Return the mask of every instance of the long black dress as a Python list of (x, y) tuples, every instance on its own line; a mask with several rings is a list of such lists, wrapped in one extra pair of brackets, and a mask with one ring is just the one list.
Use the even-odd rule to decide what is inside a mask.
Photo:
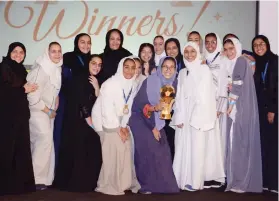
[(32, 163), (30, 144), (29, 119), (30, 117), (29, 107), (27, 95), (23, 86), (26, 82), (26, 77), (27, 73), (23, 65), (16, 62), (7, 57), (5, 57), (0, 65), (0, 89), (1, 93), (0, 104), (0, 168), (0, 195), (7, 194), (18, 194), (35, 191), (35, 184)]
[(89, 192), (94, 190), (97, 185), (97, 182), (102, 162), (100, 139), (98, 135), (86, 122), (85, 118), (91, 116), (91, 110), (96, 99), (94, 87), (90, 84), (88, 79), (89, 75), (88, 73), (83, 73), (72, 80), (71, 91), (69, 95), (68, 103), (65, 108), (65, 115), (63, 121), (63, 126), (62, 131), (59, 157), (54, 182), (54, 187), (62, 190), (80, 192)]
[(75, 37), (74, 46), (75, 44), (74, 51), (65, 53), (63, 56), (62, 77), (62, 84), (61, 89), (59, 95), (59, 106), (57, 112), (57, 113), (54, 124), (54, 133), (53, 140), (54, 138), (55, 158), (55, 168), (58, 161), (59, 152), (60, 148), (61, 135), (62, 129), (62, 125), (64, 117), (64, 111), (69, 99), (70, 99), (69, 95), (71, 92), (71, 86), (72, 78), (77, 76), (81, 73), (87, 71), (89, 62), (90, 54), (92, 53), (88, 52), (86, 55), (79, 50), (78, 45), (79, 38), (83, 36), (88, 34), (81, 33)]
[[(256, 60), (256, 70), (254, 76), (256, 90), (257, 94), (260, 123), (261, 144), (262, 156), (263, 180), (263, 187), (270, 190), (274, 190), (278, 191), (278, 56), (274, 54), (270, 51), (270, 46), (267, 38), (263, 36), (257, 36), (253, 41), (258, 38), (262, 39), (266, 42), (267, 46), (267, 51), (265, 55), (259, 56), (254, 53)], [(268, 112), (275, 113), (274, 121), (272, 125), (268, 122), (267, 117)], [(265, 70), (267, 67), (266, 74), (264, 83), (262, 75)]]

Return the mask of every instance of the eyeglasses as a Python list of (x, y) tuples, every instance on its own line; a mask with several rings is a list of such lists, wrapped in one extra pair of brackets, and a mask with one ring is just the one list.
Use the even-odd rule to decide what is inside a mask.
[(253, 48), (262, 48), (266, 46), (266, 43), (260, 43), (259, 44), (255, 44), (254, 43)]
[(166, 66), (162, 66), (162, 69), (167, 70), (174, 70), (176, 68), (173, 66), (169, 66), (171, 67)]

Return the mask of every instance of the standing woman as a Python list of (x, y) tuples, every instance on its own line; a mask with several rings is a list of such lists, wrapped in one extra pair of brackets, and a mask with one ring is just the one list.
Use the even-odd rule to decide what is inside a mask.
[(219, 37), (216, 33), (208, 33), (205, 37), (204, 52), (205, 62), (208, 66), (212, 74), (213, 81), (215, 88), (216, 105), (217, 109), (217, 113), (220, 129), (221, 139), (222, 151), (222, 155), (225, 160), (225, 155), (227, 135), (227, 113), (226, 113), (228, 105), (227, 103), (228, 93), (228, 77), (226, 68), (223, 56), (221, 56), (221, 52), (223, 47), (222, 43)]
[[(185, 45), (184, 52), (184, 61), (187, 67), (187, 68), (180, 71), (178, 79), (178, 87), (174, 112), (171, 124), (176, 125), (175, 142), (175, 156), (173, 166), (175, 176), (179, 187), (183, 190), (193, 191), (205, 188), (204, 183), (208, 188), (213, 186), (220, 187), (220, 183), (216, 182), (225, 182), (225, 177), (222, 156), (219, 129), (217, 119), (215, 91), (215, 87), (213, 83), (212, 75), (207, 65), (202, 64), (201, 56), (198, 45), (193, 42), (189, 42)], [(207, 185), (205, 181), (212, 181)]]
[(124, 38), (123, 34), (120, 30), (116, 29), (112, 29), (106, 33), (106, 45), (104, 51), (100, 56), (102, 57), (103, 63), (103, 69), (101, 73), (101, 77), (103, 78), (101, 82), (101, 84), (116, 73), (118, 68), (118, 65), (121, 59), (128, 56), (132, 55), (129, 51), (122, 47), (123, 46)]
[(154, 38), (153, 42), (155, 53), (155, 65), (158, 66), (159, 66), (159, 63), (160, 59), (166, 56), (165, 50), (164, 37), (160, 35), (158, 35)]
[(156, 71), (155, 58), (155, 53), (154, 46), (152, 44), (148, 43), (144, 43), (140, 45), (139, 51), (139, 55), (138, 55), (142, 62), (143, 70), (143, 75), (148, 76), (152, 73)]
[(58, 161), (60, 141), (62, 129), (63, 120), (65, 116), (64, 112), (65, 108), (71, 108), (68, 102), (71, 97), (70, 95), (71, 93), (72, 79), (80, 74), (88, 71), (88, 66), (91, 53), (90, 54), (91, 46), (91, 39), (89, 35), (85, 33), (80, 33), (75, 37), (74, 44), (74, 51), (65, 53), (63, 56), (62, 80), (61, 90), (59, 94), (59, 107), (57, 111), (57, 115), (55, 119), (54, 128), (54, 138), (55, 156), (56, 162)]
[(261, 154), (260, 133), (257, 98), (256, 93), (252, 70), (249, 65), (249, 60), (242, 56), (241, 57), (242, 51), (240, 41), (234, 38), (229, 38), (224, 43), (224, 51), (227, 58), (227, 66), (231, 79), (229, 99), (229, 107), (227, 112), (229, 116), (228, 121), (228, 137), (226, 163), (227, 186), (226, 191), (231, 191), (239, 193), (248, 192), (262, 192), (262, 171)]
[(89, 67), (88, 71), (80, 74), (80, 75), (73, 79), (71, 89), (69, 102), (71, 102), (71, 108), (65, 108), (65, 115), (63, 123), (63, 129), (61, 139), (60, 153), (54, 181), (54, 187), (64, 190), (83, 192), (90, 192), (96, 188), (102, 162), (101, 157), (101, 148), (100, 139), (97, 133), (93, 130), (92, 126), (91, 111), (99, 93), (99, 76), (98, 76), (102, 66), (102, 58), (98, 55), (92, 55), (89, 63)]
[(37, 85), (27, 83), (26, 80), (27, 73), (23, 63), (26, 56), (26, 50), (24, 44), (15, 41), (14, 43), (10, 44), (7, 55), (0, 64), (0, 90), (2, 95), (0, 99), (0, 129), (1, 127), (0, 137), (0, 195), (11, 194), (18, 194), (35, 191), (35, 185), (33, 172), (32, 161), (30, 146), (29, 120), (30, 116), (27, 97), (27, 93), (31, 93), (37, 89)]
[(181, 69), (185, 68), (185, 65), (183, 61), (183, 56), (181, 52), (181, 48), (180, 43), (177, 38), (169, 38), (165, 43), (165, 47), (166, 55), (175, 58), (177, 62), (177, 77), (178, 75), (178, 74)]
[(167, 85), (175, 87), (176, 79), (176, 67), (177, 67), (175, 59), (171, 57), (165, 57), (161, 59), (157, 72), (148, 77), (143, 83), (141, 88), (135, 98), (132, 110), (132, 114), (129, 122), (135, 143), (135, 167), (138, 179), (141, 186), (140, 192), (145, 194), (156, 193), (178, 193), (179, 191), (172, 169), (172, 162), (170, 150), (164, 129), (165, 121), (159, 118), (159, 113), (165, 104), (160, 103), (161, 92), (160, 94), (160, 88)]
[(46, 187), (51, 185), (54, 178), (54, 171), (55, 159), (53, 143), (53, 130), (54, 120), (58, 106), (58, 96), (61, 85), (61, 67), (63, 62), (62, 57), (62, 52), (60, 44), (56, 42), (51, 42), (44, 52), (43, 56), (41, 56), (36, 60), (34, 65), (29, 73), (27, 77), (27, 81), (38, 85), (38, 90), (28, 94), (29, 105), (31, 116), (29, 122), (30, 128), (31, 144), (32, 158), (35, 178), (36, 188), (43, 191)]
[[(132, 152), (130, 136), (128, 125), (129, 118), (131, 114), (131, 107), (133, 102), (135, 90), (135, 85), (134, 87), (136, 65), (132, 57), (125, 57), (120, 61), (118, 69), (115, 75), (107, 80), (101, 87), (100, 94), (93, 107), (92, 114), (92, 121), (96, 132), (100, 135), (102, 150), (102, 156), (103, 162), (96, 190), (98, 192), (111, 195), (123, 195), (125, 190), (131, 189), (135, 177), (132, 172)], [(138, 189), (133, 189), (135, 193)]]
[(273, 192), (278, 192), (278, 56), (271, 52), (270, 48), (270, 44), (268, 38), (262, 35), (259, 35), (254, 38), (252, 42), (252, 46), (256, 61), (256, 70), (254, 76), (257, 95), (258, 101), (260, 124), (261, 140), (262, 160), (263, 168), (263, 186), (264, 190), (269, 190)]
[[(169, 38), (165, 43), (165, 47), (166, 55), (175, 58), (177, 62), (176, 76), (178, 76), (178, 74), (180, 70), (185, 68), (185, 65), (183, 60), (183, 56), (181, 52), (181, 49), (179, 41), (175, 38)], [(166, 120), (166, 124), (164, 128), (164, 129), (166, 133), (169, 145), (171, 150), (172, 159), (173, 161), (175, 148), (174, 146), (175, 130), (171, 127), (169, 126), (170, 120)]]

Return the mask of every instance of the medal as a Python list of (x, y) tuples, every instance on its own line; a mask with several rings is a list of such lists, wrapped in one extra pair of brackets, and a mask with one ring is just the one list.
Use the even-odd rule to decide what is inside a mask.
[(123, 109), (123, 114), (127, 115), (129, 113), (129, 109), (127, 104), (126, 103)]
[(125, 103), (123, 110), (123, 114), (125, 115), (129, 114), (129, 108), (128, 104), (127, 104), (132, 92), (132, 87), (127, 97), (126, 96), (123, 88), (123, 96)]

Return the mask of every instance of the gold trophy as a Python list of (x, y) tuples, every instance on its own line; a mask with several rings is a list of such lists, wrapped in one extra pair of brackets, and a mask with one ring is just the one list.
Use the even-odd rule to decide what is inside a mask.
[(160, 90), (161, 97), (160, 102), (162, 102), (166, 103), (166, 105), (163, 109), (160, 114), (160, 119), (170, 120), (171, 118), (171, 113), (173, 104), (175, 100), (174, 98), (175, 94), (175, 90), (173, 86), (168, 85), (164, 85)]

